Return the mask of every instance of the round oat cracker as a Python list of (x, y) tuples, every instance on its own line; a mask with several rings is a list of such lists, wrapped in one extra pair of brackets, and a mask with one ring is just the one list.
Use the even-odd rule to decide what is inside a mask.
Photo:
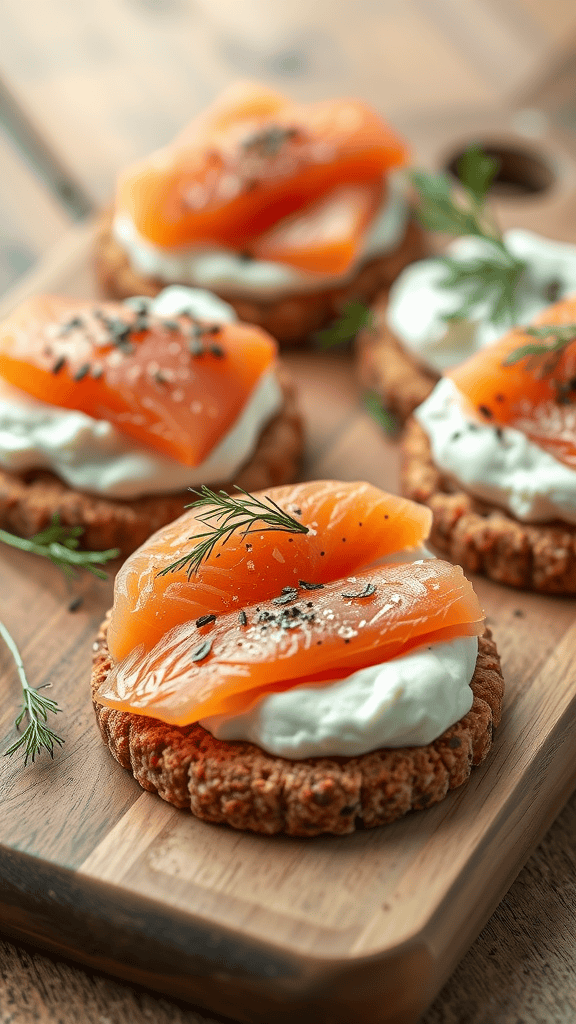
[[(324, 757), (293, 761), (271, 755), (249, 742), (228, 742), (216, 739), (198, 723), (179, 728), (154, 719), (93, 704), (102, 737), (117, 761), (132, 774), (143, 788), (211, 823), (226, 823), (238, 829), (272, 834), (282, 832), (296, 836), (314, 836), (322, 833), (347, 834), (357, 829), (389, 823), (412, 810), (421, 810), (443, 799), (450, 790), (465, 783), (473, 766), (480, 764), (491, 749), (493, 728), (500, 722), (504, 685), (497, 651), (488, 629), (479, 640), (479, 653), (471, 686), (474, 697), (470, 712), (427, 746), (377, 750), (358, 757)], [(92, 692), (93, 696), (112, 666), (106, 640), (108, 617), (102, 625), (93, 649)]]
[(550, 594), (576, 594), (576, 526), (560, 522), (528, 524), (520, 522), (504, 511), (486, 503), (457, 488), (434, 464), (427, 434), (418, 422), (412, 419), (407, 423), (402, 440), (403, 465), (402, 474), (402, 493), (413, 500), (428, 505), (434, 513), (430, 542), (466, 571), (483, 574), (500, 583)]
[[(214, 292), (233, 306), (241, 320), (264, 328), (282, 344), (303, 344), (316, 331), (338, 318), (349, 301), (358, 300), (369, 303), (380, 291), (387, 290), (406, 265), (426, 256), (424, 230), (412, 219), (402, 240), (392, 252), (369, 260), (361, 266), (354, 277), (343, 285), (305, 294), (295, 294), (276, 299), (259, 300), (242, 298), (226, 290), (214, 288)], [(108, 211), (102, 216), (96, 240), (94, 256), (96, 276), (103, 294), (107, 297), (121, 299), (136, 295), (156, 296), (169, 283), (156, 278), (142, 276), (130, 266), (126, 252), (114, 238), (111, 231), (113, 215), (112, 211)]]
[[(0, 527), (27, 538), (47, 527), (56, 513), (63, 526), (83, 526), (82, 547), (91, 550), (118, 548), (123, 556), (130, 554), (158, 529), (180, 516), (191, 499), (189, 490), (168, 494), (158, 494), (127, 500), (103, 498), (74, 490), (49, 471), (35, 470), (19, 475), (0, 470)], [(283, 393), (283, 406), (263, 430), (253, 455), (238, 472), (233, 482), (249, 491), (292, 482), (296, 477), (303, 449), (303, 425), (296, 401), (296, 388), (283, 373), (279, 377)], [(231, 488), (232, 482), (210, 483), (215, 490)]]

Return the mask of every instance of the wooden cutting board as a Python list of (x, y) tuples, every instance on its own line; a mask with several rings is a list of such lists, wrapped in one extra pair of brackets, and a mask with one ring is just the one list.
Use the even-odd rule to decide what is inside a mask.
[[(50, 683), (64, 712), (57, 725), (66, 742), (53, 761), (45, 758), (24, 769), (16, 757), (3, 763), (0, 778), (0, 901), (3, 932), (243, 1021), (315, 1024), (414, 1024), (480, 930), (575, 785), (576, 771), (573, 755), (576, 718), (576, 601), (515, 592), (479, 578), (475, 582), (502, 655), (507, 687), (503, 720), (487, 763), (473, 772), (470, 782), (431, 810), (411, 815), (393, 825), (348, 836), (306, 840), (252, 835), (205, 824), (143, 792), (102, 746), (93, 718), (88, 688), (92, 639), (111, 599), (112, 585), (83, 577), (73, 588), (85, 598), (78, 612), (68, 611), (70, 593), (57, 568), (4, 547), (0, 548), (0, 616), (19, 643), (32, 684)], [(299, 383), (309, 430), (304, 477), (361, 478), (388, 489), (397, 489), (399, 452), (363, 409), (349, 356), (298, 352), (285, 357)], [(9, 297), (1, 314), (27, 293), (50, 290), (81, 296), (96, 294), (88, 260), (94, 227), (87, 225), (69, 235), (56, 253)], [(7, 651), (0, 649), (0, 736), (4, 750), (13, 736), (12, 725), (19, 698), (17, 678)], [(546, 199), (565, 211), (569, 190)]]

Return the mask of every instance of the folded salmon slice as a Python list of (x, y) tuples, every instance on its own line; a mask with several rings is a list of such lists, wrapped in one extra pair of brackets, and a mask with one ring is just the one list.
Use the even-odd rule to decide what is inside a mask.
[[(376, 188), (382, 189), (383, 174), (407, 161), (407, 147), (370, 107), (356, 100), (325, 101), (309, 104), (297, 104), (250, 83), (232, 88), (208, 111), (199, 117), (167, 147), (127, 169), (119, 180), (116, 213), (130, 217), (143, 238), (162, 248), (221, 246), (257, 255), (259, 238), (284, 220), (321, 201), (333, 191), (348, 185), (362, 186), (361, 215), (353, 217), (348, 229), (347, 247), (356, 255), (368, 215), (373, 208)], [(313, 239), (315, 270), (331, 273), (333, 246), (328, 232), (325, 252), (320, 235)], [(295, 261), (292, 241), (274, 237), (275, 259)], [(295, 265), (304, 267), (305, 259), (302, 253)]]
[(277, 349), (274, 340), (260, 328), (234, 323), (214, 325), (183, 315), (167, 318), (150, 315), (123, 303), (89, 303), (53, 296), (41, 296), (22, 303), (0, 327), (0, 375), (9, 383), (46, 403), (83, 412), (95, 418), (108, 421), (131, 438), (186, 465), (195, 466), (202, 462), (239, 416), (263, 374), (273, 367)]
[[(467, 409), (480, 419), (495, 426), (509, 426), (520, 430), (536, 444), (570, 466), (576, 467), (576, 296), (557, 302), (540, 313), (532, 322), (531, 326), (538, 328), (550, 325), (551, 329), (574, 325), (574, 339), (554, 353), (554, 338), (535, 338), (520, 327), (512, 329), (500, 341), (480, 351), (448, 374), (464, 399)], [(545, 350), (518, 358), (519, 353), (526, 345)]]
[(185, 569), (158, 575), (194, 547), (196, 537), (207, 530), (193, 508), (153, 536), (125, 562), (116, 578), (113, 612), (108, 634), (109, 649), (117, 663), (141, 646), (148, 652), (170, 629), (208, 614), (237, 613), (244, 607), (275, 598), (285, 586), (298, 586), (300, 580), (325, 584), (350, 574), (394, 552), (419, 546), (429, 534), (431, 522), (431, 510), (400, 497), (389, 495), (368, 484), (319, 481), (273, 488), (254, 496), (265, 502), (268, 497), (310, 530), (306, 533), (266, 532), (255, 523), (253, 532), (244, 537), (241, 532), (234, 533), (225, 543), (217, 543), (210, 556), (189, 579)]
[(176, 725), (184, 725), (210, 715), (239, 713), (268, 691), (291, 688), (299, 683), (342, 678), (362, 667), (394, 658), (425, 644), (443, 642), (467, 635), (479, 635), (483, 630), (483, 618), (477, 599), (461, 569), (435, 558), (365, 570), (315, 590), (301, 589), (285, 603), (286, 593), (280, 592), (276, 601), (261, 601), (244, 609), (246, 625), (240, 622), (237, 612), (228, 613), (207, 626), (198, 628), (192, 621), (175, 628), (147, 653), (137, 649), (113, 670), (98, 692), (97, 701), (111, 707), (148, 715)]

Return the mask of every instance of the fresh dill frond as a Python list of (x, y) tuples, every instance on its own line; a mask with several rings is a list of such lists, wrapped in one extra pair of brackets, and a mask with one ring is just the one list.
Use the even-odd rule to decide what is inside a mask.
[(352, 300), (345, 306), (339, 319), (326, 328), (317, 332), (314, 337), (317, 344), (322, 348), (329, 348), (343, 345), (353, 340), (360, 331), (373, 325), (374, 318), (373, 311), (364, 303), (359, 300)]
[(512, 366), (526, 358), (526, 368), (539, 379), (547, 380), (556, 393), (556, 401), (562, 405), (573, 404), (576, 388), (576, 379), (572, 376), (563, 379), (557, 375), (558, 365), (565, 349), (576, 341), (576, 323), (565, 325), (550, 324), (539, 327), (527, 327), (522, 329), (522, 333), (538, 340), (534, 343), (524, 344), (510, 352), (503, 362), (503, 367)]
[(444, 318), (458, 320), (469, 318), (478, 303), (483, 302), (487, 307), (487, 314), (494, 322), (513, 323), (516, 314), (518, 285), (526, 269), (526, 262), (516, 256), (509, 250), (499, 229), (486, 205), (487, 194), (499, 167), (498, 161), (489, 156), (475, 144), (466, 150), (457, 165), (461, 187), (457, 190), (447, 174), (413, 170), (407, 174), (418, 195), (420, 203), (417, 213), (420, 221), (427, 230), (445, 233), (456, 237), (473, 236), (481, 239), (492, 247), (493, 255), (466, 261), (462, 261), (449, 257), (438, 257), (448, 272), (439, 283), (441, 287), (455, 290), (461, 297), (460, 305)]
[(106, 573), (97, 567), (120, 555), (119, 548), (96, 552), (79, 549), (79, 538), (85, 530), (82, 526), (65, 527), (60, 523), (58, 513), (52, 517), (50, 525), (30, 538), (23, 538), (0, 528), (0, 541), (17, 549), (47, 558), (60, 568), (68, 578), (77, 570), (84, 569), (101, 579), (106, 579)]
[(399, 428), (399, 424), (395, 416), (387, 409), (382, 404), (381, 398), (375, 392), (367, 392), (363, 398), (363, 404), (365, 409), (387, 435), (392, 436), (397, 435)]
[(22, 690), (22, 706), (14, 724), (18, 730), (26, 717), (28, 723), (25, 730), (15, 743), (5, 752), (5, 756), (11, 756), (19, 750), (23, 750), (25, 767), (29, 761), (34, 762), (36, 757), (45, 749), (53, 758), (55, 745), (61, 746), (65, 741), (46, 725), (48, 714), (57, 714), (62, 710), (55, 701), (39, 692), (44, 687), (32, 688), (27, 679), (21, 655), (15, 642), (4, 624), (0, 620), (0, 635), (14, 658)]
[(191, 551), (159, 572), (159, 576), (185, 569), (189, 579), (209, 556), (220, 541), (224, 545), (238, 530), (243, 538), (254, 532), (269, 532), (273, 531), (308, 534), (308, 528), (281, 508), (270, 497), (266, 496), (267, 505), (237, 485), (236, 489), (245, 497), (235, 497), (222, 490), (216, 493), (204, 484), (200, 490), (190, 489), (197, 496), (197, 500), (184, 507), (196, 510), (196, 517), (208, 527), (207, 531), (190, 538), (196, 542)]

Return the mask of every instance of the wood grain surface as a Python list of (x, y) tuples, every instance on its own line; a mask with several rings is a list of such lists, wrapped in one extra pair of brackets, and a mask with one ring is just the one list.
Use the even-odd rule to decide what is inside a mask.
[[(33, 683), (53, 682), (55, 697), (66, 709), (60, 730), (67, 742), (54, 761), (44, 760), (24, 770), (13, 759), (1, 777), (0, 866), (4, 930), (87, 964), (211, 1007), (218, 1013), (248, 1021), (327, 1020), (345, 1023), (356, 1013), (368, 1024), (392, 1021), (412, 1024), (435, 995), (506, 890), (533, 845), (553, 819), (574, 785), (576, 766), (568, 754), (575, 741), (576, 682), (572, 670), (576, 641), (575, 602), (506, 590), (482, 579), (475, 582), (497, 639), (508, 684), (505, 715), (488, 762), (474, 772), (469, 783), (438, 806), (387, 827), (345, 837), (302, 841), (258, 836), (206, 825), (147, 794), (112, 760), (96, 734), (87, 686), (92, 638), (111, 598), (111, 581), (82, 580), (83, 606), (74, 614), (69, 613), (66, 587), (55, 567), (2, 548), (0, 615), (19, 643)], [(292, 352), (286, 359), (299, 383), (309, 431), (304, 477), (362, 478), (393, 490), (397, 487), (398, 449), (363, 409), (349, 356)], [(90, 288), (90, 230), (81, 228), (59, 252), (53, 266), (41, 267), (17, 292), (55, 290), (74, 293)], [(0, 711), (0, 733), (7, 744), (14, 704), (6, 699)], [(0, 664), (10, 678), (9, 658), (1, 651)], [(210, 966), (221, 958), (217, 985)]]

